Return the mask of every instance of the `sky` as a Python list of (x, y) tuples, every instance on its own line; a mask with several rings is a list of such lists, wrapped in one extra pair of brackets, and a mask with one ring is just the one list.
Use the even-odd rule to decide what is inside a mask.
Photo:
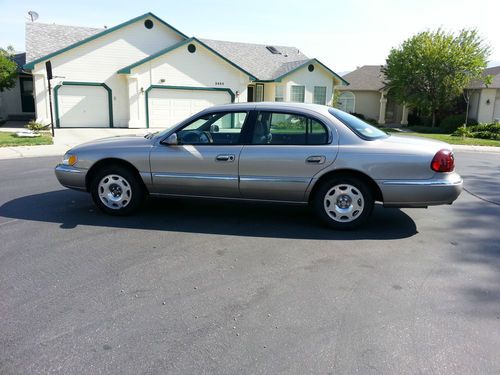
[(463, 28), (476, 28), (491, 47), (490, 65), (500, 65), (500, 31), (499, 24), (500, 0), (376, 0), (372, 1), (348, 0), (341, 1), (335, 0), (253, 0), (249, 1), (229, 0), (166, 0), (160, 1), (62, 0), (0, 0), (0, 48), (12, 44), (17, 51), (24, 51), (24, 25), (28, 18), (27, 12), (34, 9), (40, 16), (37, 22), (94, 27), (113, 26), (150, 11), (187, 35), (205, 38), (273, 45), (295, 46), (311, 58), (315, 57), (337, 72), (351, 71), (362, 65), (376, 65), (383, 64), (391, 48), (399, 46), (404, 40), (421, 31), (432, 30), (440, 27), (453, 33)]

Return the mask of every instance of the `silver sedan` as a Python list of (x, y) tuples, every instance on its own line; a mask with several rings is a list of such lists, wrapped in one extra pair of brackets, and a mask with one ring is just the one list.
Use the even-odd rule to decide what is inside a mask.
[(349, 114), (326, 106), (291, 103), (246, 103), (211, 107), (190, 117), (173, 128), (143, 137), (112, 137), (80, 145), (70, 150), (55, 170), (59, 183), (69, 188), (90, 192), (95, 204), (104, 212), (116, 215), (128, 214), (136, 210), (147, 196), (178, 196), (302, 203), (310, 204), (323, 222), (336, 229), (350, 229), (363, 224), (371, 214), (376, 200), (388, 207), (425, 207), (433, 205), (450, 204), (458, 197), (462, 189), (462, 179), (454, 170), (454, 159), (451, 147), (445, 143), (417, 138), (389, 135)]

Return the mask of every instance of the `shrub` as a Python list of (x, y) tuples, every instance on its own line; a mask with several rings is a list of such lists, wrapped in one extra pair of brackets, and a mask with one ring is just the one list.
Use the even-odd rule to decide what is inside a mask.
[(462, 127), (458, 127), (452, 135), (454, 136), (465, 137), (472, 137), (472, 133), (470, 129), (471, 128), (467, 128), (464, 126), (460, 126)]
[(453, 114), (447, 116), (443, 118), (440, 124), (440, 126), (444, 131), (448, 133), (452, 133), (465, 123), (465, 114)]
[(500, 124), (490, 123), (492, 124), (482, 124), (465, 127), (463, 126), (458, 128), (453, 134), (453, 135), (457, 136), (477, 138), (485, 139), (500, 140)]
[(439, 127), (423, 126), (410, 126), (406, 128), (414, 132), (432, 134), (442, 134), (446, 133), (443, 129)]
[(25, 127), (30, 130), (36, 132), (38, 132), (47, 129), (49, 125), (44, 125), (35, 121), (36, 120), (31, 120)]

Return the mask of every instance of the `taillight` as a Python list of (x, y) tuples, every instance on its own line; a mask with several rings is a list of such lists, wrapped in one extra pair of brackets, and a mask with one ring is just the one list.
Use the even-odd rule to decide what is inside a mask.
[(433, 158), (431, 164), (431, 169), (436, 172), (450, 172), (454, 170), (454, 157), (453, 152), (449, 150), (444, 149), (437, 152)]

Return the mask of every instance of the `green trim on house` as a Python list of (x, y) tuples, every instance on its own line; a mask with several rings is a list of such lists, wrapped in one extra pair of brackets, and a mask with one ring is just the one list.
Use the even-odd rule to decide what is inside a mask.
[(314, 58), (307, 61), (295, 68), (277, 77), (273, 80), (267, 81), (259, 81), (262, 82), (281, 82), (282, 79), (287, 76), (299, 70), (312, 63), (316, 63), (323, 67), (323, 68), (343, 82), (345, 85), (349, 85), (349, 82), (348, 82), (332, 70), (318, 60)]
[(185, 39), (189, 38), (184, 34), (155, 15), (149, 12), (113, 27), (107, 29), (103, 31), (68, 46), (59, 50), (46, 55), (24, 65), (23, 68), (25, 70), (34, 70), (35, 65), (46, 60), (84, 44), (111, 33), (122, 28), (142, 19), (149, 17), (155, 18), (158, 21), (172, 30), (180, 36)]
[(112, 89), (104, 83), (94, 82), (87, 82), (67, 81), (63, 81), (57, 85), (53, 88), (54, 96), (54, 106), (56, 125), (57, 128), (60, 128), (59, 108), (58, 97), (58, 93), (59, 89), (63, 86), (100, 86), (104, 88), (108, 93), (109, 128), (113, 128), (113, 116), (112, 93)]
[(251, 80), (257, 80), (257, 77), (256, 77), (238, 65), (228, 59), (227, 58), (198, 39), (194, 37), (188, 39), (158, 52), (121, 69), (116, 73), (123, 74), (130, 74), (132, 69), (145, 63), (152, 60), (157, 58), (182, 46), (191, 42), (196, 42), (210, 51), (228, 63), (232, 66), (249, 76)]
[(145, 102), (146, 108), (145, 106), (146, 116), (146, 125), (148, 129), (150, 127), (149, 106), (149, 92), (154, 89), (161, 89), (182, 90), (206, 91), (222, 91), (226, 92), (230, 95), (232, 104), (235, 99), (235, 94), (231, 89), (227, 88), (200, 87), (178, 86), (154, 85), (150, 85), (145, 91)]
[(189, 38), (173, 45), (169, 47), (159, 51), (136, 62), (121, 69), (116, 72), (119, 74), (130, 74), (132, 69), (143, 64), (171, 51), (176, 49), (192, 41), (192, 38)]

